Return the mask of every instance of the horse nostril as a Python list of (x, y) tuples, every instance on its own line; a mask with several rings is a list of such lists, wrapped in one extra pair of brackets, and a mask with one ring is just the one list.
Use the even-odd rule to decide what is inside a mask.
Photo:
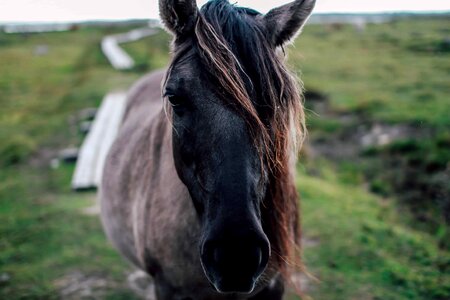
[(262, 251), (260, 247), (253, 247), (255, 248), (248, 249), (246, 254), (243, 254), (242, 259), (242, 263), (247, 265), (248, 270), (257, 273), (261, 266), (262, 260)]
[(215, 250), (214, 248), (213, 257), (214, 262), (216, 265), (220, 265), (220, 262), (223, 261), (224, 256), (223, 254), (223, 250), (219, 249), (221, 248), (216, 248)]
[(240, 270), (245, 273), (249, 274), (253, 274), (257, 276), (263, 271), (267, 263), (267, 256), (268, 256), (262, 248), (257, 246), (247, 246), (249, 245), (241, 247), (237, 246), (231, 247), (214, 247), (208, 249), (210, 261), (216, 270), (227, 273), (232, 270)]

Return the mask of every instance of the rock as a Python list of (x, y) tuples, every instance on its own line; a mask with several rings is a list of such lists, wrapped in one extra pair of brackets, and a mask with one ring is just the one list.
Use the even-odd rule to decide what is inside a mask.
[(51, 169), (58, 169), (60, 165), (60, 162), (58, 158), (55, 158), (50, 161), (50, 165)]
[(437, 50), (441, 52), (446, 52), (444, 53), (450, 52), (450, 37), (448, 37), (444, 39), (438, 44), (438, 48)]
[(0, 284), (4, 284), (9, 282), (11, 278), (11, 276), (7, 273), (1, 273), (0, 276)]
[(59, 151), (58, 158), (61, 160), (65, 162), (75, 162), (77, 159), (79, 150), (77, 149), (79, 148), (72, 147), (61, 150), (60, 153)]
[(305, 248), (315, 247), (321, 244), (318, 238), (302, 237), (302, 246)]
[(392, 143), (393, 141), (407, 137), (410, 130), (407, 126), (397, 125), (378, 124), (374, 124), (371, 129), (367, 132), (361, 137), (360, 142), (363, 147), (376, 146), (383, 146)]
[(49, 49), (48, 45), (37, 45), (34, 50), (34, 55), (37, 56), (43, 56), (48, 54), (49, 50)]
[(113, 286), (107, 279), (100, 276), (83, 274), (79, 271), (75, 271), (63, 277), (58, 279), (54, 284), (59, 290), (62, 299), (103, 299), (104, 293)]
[(311, 275), (306, 273), (294, 272), (291, 276), (291, 280), (294, 285), (295, 286), (299, 288), (303, 292), (310, 292), (313, 288), (313, 280), (316, 281), (317, 279)]
[(90, 130), (92, 125), (92, 121), (84, 121), (80, 123), (79, 128), (80, 132), (84, 134), (87, 134)]
[(79, 121), (90, 121), (94, 119), (96, 115), (97, 111), (97, 108), (93, 108), (86, 108), (80, 111), (79, 112), (77, 116)]
[(86, 215), (95, 216), (100, 215), (101, 211), (100, 205), (97, 203), (94, 204), (94, 205), (83, 209), (82, 213)]
[(128, 285), (135, 293), (141, 297), (146, 300), (154, 300), (156, 299), (154, 287), (154, 283), (152, 278), (144, 272), (140, 270), (138, 270), (129, 274), (127, 279)]

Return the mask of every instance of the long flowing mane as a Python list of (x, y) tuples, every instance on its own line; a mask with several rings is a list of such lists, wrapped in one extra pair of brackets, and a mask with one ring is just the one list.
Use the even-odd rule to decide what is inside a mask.
[(250, 130), (255, 146), (258, 150), (264, 171), (269, 180), (269, 186), (262, 207), (262, 220), (264, 229), (270, 240), (274, 258), (282, 274), (288, 279), (293, 267), (300, 266), (299, 256), (296, 250), (300, 248), (300, 226), (298, 208), (298, 197), (295, 187), (291, 165), (304, 138), (305, 128), (301, 88), (293, 75), (286, 69), (283, 56), (270, 45), (259, 13), (253, 10), (234, 6), (226, 0), (217, 0), (206, 3), (200, 11), (192, 40), (186, 41), (174, 41), (177, 46), (173, 61), (181, 57), (187, 49), (194, 47), (210, 76), (222, 89), (220, 93), (224, 101), (245, 119)]

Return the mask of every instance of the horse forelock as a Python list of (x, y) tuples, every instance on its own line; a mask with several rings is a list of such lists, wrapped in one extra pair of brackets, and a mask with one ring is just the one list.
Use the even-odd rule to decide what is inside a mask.
[(195, 45), (178, 44), (173, 63), (183, 55), (180, 55), (192, 46), (198, 48), (198, 53), (205, 68), (223, 89), (224, 101), (245, 119), (265, 171), (269, 177), (269, 188), (262, 206), (264, 226), (268, 233), (275, 259), (282, 273), (287, 277), (292, 269), (301, 266), (297, 251), (300, 245), (300, 228), (298, 212), (298, 200), (291, 165), (292, 154), (296, 156), (306, 134), (302, 99), (301, 86), (286, 68), (282, 59), (270, 45), (263, 27), (258, 13), (250, 9), (237, 7), (225, 0), (209, 1), (200, 11), (195, 28), (194, 38), (188, 42)]

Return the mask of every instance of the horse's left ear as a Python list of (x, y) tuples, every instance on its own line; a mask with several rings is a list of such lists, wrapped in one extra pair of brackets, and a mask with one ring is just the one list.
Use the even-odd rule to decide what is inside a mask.
[(198, 14), (198, 10), (196, 0), (159, 0), (159, 5), (160, 15), (163, 22), (166, 28), (176, 35), (181, 35), (187, 33), (193, 29), (197, 20)]
[(297, 0), (288, 4), (272, 9), (264, 16), (263, 21), (265, 24), (269, 38), (273, 46), (280, 46), (294, 38), (301, 30), (311, 13), (315, 5), (316, 0)]

